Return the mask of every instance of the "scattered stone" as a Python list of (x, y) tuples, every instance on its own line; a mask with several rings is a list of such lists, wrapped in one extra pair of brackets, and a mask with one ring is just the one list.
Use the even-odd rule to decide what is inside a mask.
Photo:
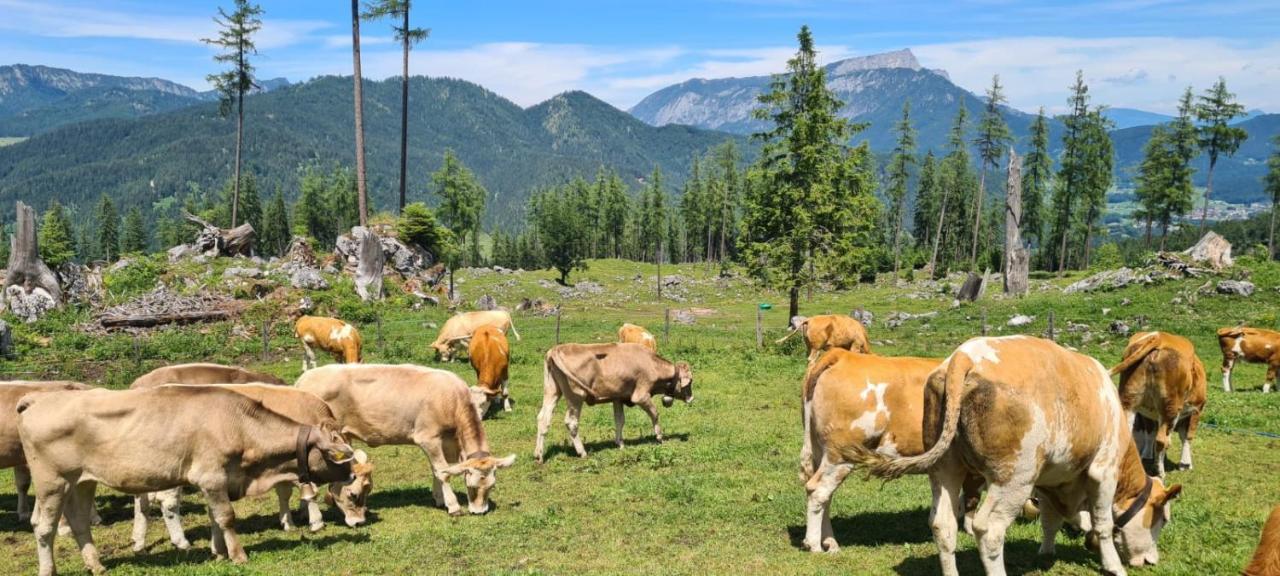
[(315, 253), (306, 237), (300, 236), (293, 236), (288, 247), (285, 258), (288, 262), (308, 267), (315, 267), (318, 265)]
[(318, 269), (311, 267), (299, 267), (290, 275), (290, 284), (295, 288), (311, 290), (323, 290), (329, 288), (329, 283), (323, 277)]
[(1127, 306), (1131, 304), (1132, 303), (1131, 299), (1127, 298), (1124, 298), (1120, 303), (1121, 306)]
[(122, 258), (117, 261), (107, 268), (109, 272), (118, 272), (128, 267), (133, 263), (133, 259), (129, 258)]
[(498, 305), (496, 300), (491, 295), (485, 294), (476, 301), (474, 306), (478, 310), (486, 311), (498, 309)]
[(865, 327), (870, 327), (874, 319), (874, 314), (860, 307), (852, 311), (851, 311), (849, 315), (860, 322)]
[(684, 325), (691, 325), (695, 323), (696, 317), (690, 310), (677, 309), (679, 310), (673, 310), (671, 316), (673, 322)]
[(0, 320), (0, 358), (7, 359), (14, 359), (14, 347), (13, 343), (12, 330), (7, 322)]
[(1113, 334), (1124, 336), (1130, 335), (1131, 329), (1130, 325), (1122, 320), (1113, 320), (1109, 326), (1109, 331)]
[(1101, 309), (1101, 312), (1103, 316), (1107, 316), (1111, 310), (1111, 308), (1107, 308), (1105, 307)]
[(1123, 267), (1115, 270), (1104, 271), (1071, 284), (1064, 289), (1064, 293), (1068, 294), (1080, 292), (1090, 292), (1098, 290), (1107, 290), (1116, 289), (1135, 284), (1152, 284), (1154, 280), (1150, 274), (1140, 274), (1127, 267)]
[(223, 276), (225, 278), (239, 278), (256, 279), (265, 277), (265, 273), (262, 269), (258, 268), (229, 267), (224, 271)]
[(1034, 317), (1025, 315), (1015, 315), (1007, 321), (1007, 326), (1014, 327), (1018, 327), (1028, 325), (1034, 321)]
[(939, 314), (936, 311), (932, 312), (917, 314), (912, 314), (900, 311), (896, 311), (888, 314), (885, 319), (886, 326), (890, 328), (895, 328), (901, 326), (908, 320), (922, 318), (931, 318)]
[(1221, 294), (1236, 295), (1247, 297), (1251, 296), (1255, 290), (1255, 285), (1249, 281), (1228, 280), (1218, 281), (1216, 288), (1217, 292)]
[(574, 288), (579, 292), (591, 294), (600, 294), (604, 292), (604, 287), (597, 283), (589, 281), (581, 281), (574, 285)]
[(193, 257), (201, 253), (200, 251), (190, 244), (181, 244), (171, 248), (167, 251), (169, 262), (176, 262), (185, 258)]
[(5, 298), (10, 312), (22, 319), (27, 323), (32, 323), (45, 313), (57, 307), (57, 302), (44, 288), (37, 286), (28, 292), (18, 285), (12, 285), (5, 289)]
[(95, 267), (91, 268), (72, 262), (66, 262), (58, 267), (56, 271), (59, 278), (64, 296), (68, 301), (95, 304), (100, 303), (105, 292), (101, 270)]
[(1067, 332), (1087, 332), (1091, 329), (1089, 325), (1080, 323), (1068, 322), (1066, 328)]

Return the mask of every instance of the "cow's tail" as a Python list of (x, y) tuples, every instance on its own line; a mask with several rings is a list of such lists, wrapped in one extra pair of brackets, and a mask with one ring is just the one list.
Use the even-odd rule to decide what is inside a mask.
[(775, 341), (776, 344), (781, 344), (799, 331), (799, 328), (794, 329), (782, 338)]
[[(974, 366), (972, 359), (962, 351), (958, 351), (951, 356), (945, 367), (941, 432), (936, 442), (925, 453), (910, 457), (892, 457), (871, 450), (858, 442), (841, 448), (844, 457), (855, 464), (866, 468), (871, 475), (886, 479), (895, 479), (907, 474), (926, 473), (948, 450), (958, 431), (961, 403), (968, 375)], [(924, 414), (926, 425), (930, 419), (939, 415)]]
[(1155, 334), (1151, 332), (1150, 336), (1146, 337), (1138, 346), (1127, 349), (1125, 355), (1120, 362), (1110, 369), (1110, 375), (1126, 374), (1141, 362), (1150, 354), (1158, 348), (1160, 339)]
[(814, 450), (817, 443), (813, 423), (813, 415), (812, 398), (818, 380), (826, 370), (835, 364), (840, 355), (836, 354), (827, 354), (819, 361), (808, 368), (803, 382), (802, 393), (802, 421), (804, 432), (800, 466), (801, 481), (807, 481), (814, 473), (816, 469)]
[(514, 324), (514, 320), (509, 320), (511, 330), (517, 341), (522, 340)]
[(1218, 337), (1238, 337), (1244, 334), (1244, 327), (1242, 326), (1220, 328), (1217, 332)]

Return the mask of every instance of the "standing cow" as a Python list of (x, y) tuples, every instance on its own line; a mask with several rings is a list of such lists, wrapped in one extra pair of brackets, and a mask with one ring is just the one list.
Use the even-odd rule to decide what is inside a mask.
[(625, 323), (618, 329), (618, 342), (639, 344), (647, 348), (656, 353), (657, 351), (656, 340), (653, 334), (641, 326), (629, 323)]
[(1232, 392), (1231, 373), (1236, 360), (1243, 360), (1250, 363), (1263, 363), (1268, 365), (1266, 376), (1262, 391), (1267, 394), (1275, 383), (1280, 367), (1280, 332), (1246, 327), (1220, 328), (1217, 333), (1223, 359), (1222, 363), (1223, 389), (1227, 392)]
[(492, 326), (505, 334), (509, 329), (519, 342), (520, 336), (514, 326), (510, 314), (504, 310), (490, 310), (461, 313), (449, 318), (441, 328), (437, 338), (430, 345), (436, 352), (439, 359), (446, 362), (451, 361), (455, 348), (465, 347), (475, 331), (482, 326)]
[(811, 366), (823, 351), (832, 348), (840, 348), (870, 355), (871, 351), (866, 329), (857, 319), (842, 315), (820, 315), (811, 317), (796, 316), (792, 318), (790, 324), (791, 332), (776, 342), (781, 343), (798, 333), (802, 333), (808, 349), (808, 362)]
[(354, 326), (335, 318), (308, 316), (302, 316), (295, 323), (295, 337), (299, 338), (304, 348), (303, 371), (316, 368), (315, 348), (332, 353), (337, 362), (350, 364), (362, 362), (362, 346), (360, 333)]
[(147, 390), (51, 392), (23, 398), (18, 405), (20, 433), (34, 482), (37, 506), (35, 528), (40, 576), (54, 575), (54, 521), (68, 504), (67, 519), (87, 567), (96, 574), (104, 571), (89, 529), (89, 511), (98, 483), (128, 494), (156, 492), (193, 484), (205, 495), (213, 533), (212, 547), (216, 556), (226, 556), (238, 564), (248, 562), (234, 527), (235, 515), (230, 502), (265, 492), (280, 482), (308, 479), (315, 482), (346, 482), (351, 480), (354, 451), (337, 432), (307, 425), (265, 408), (263, 403), (233, 391), (207, 386), (163, 386)]
[(190, 363), (160, 367), (134, 380), (130, 388), (149, 388), (164, 384), (178, 383), (187, 384), (230, 384), (261, 383), (275, 385), (288, 385), (285, 381), (273, 375), (249, 370), (236, 366), (229, 366), (210, 363)]
[(508, 341), (503, 333), (493, 326), (482, 326), (474, 332), (468, 348), (468, 358), (477, 376), (477, 388), (485, 395), (478, 408), (482, 417), (486, 414), (491, 404), (500, 397), (504, 411), (511, 412), (511, 404), (508, 386), (508, 375), (510, 350)]
[(624, 406), (639, 406), (650, 416), (656, 440), (662, 442), (657, 410), (652, 398), (654, 394), (662, 394), (664, 406), (670, 407), (675, 396), (689, 403), (693, 399), (691, 370), (687, 363), (671, 363), (641, 345), (608, 343), (604, 344), (561, 344), (548, 351), (544, 361), (544, 401), (539, 413), (535, 457), (540, 464), (543, 460), (544, 442), (555, 407), (562, 395), (567, 403), (565, 422), (575, 450), (581, 458), (587, 455), (578, 433), (579, 417), (583, 403), (593, 405), (609, 402), (613, 403), (615, 426), (615, 440), (620, 449), (623, 445)]
[[(1206, 402), (1207, 388), (1205, 369), (1195, 352), (1194, 345), (1186, 338), (1163, 332), (1141, 332), (1131, 337), (1121, 362), (1111, 369), (1111, 373), (1120, 375), (1119, 393), (1122, 407), (1129, 415), (1138, 414), (1156, 423), (1156, 432), (1153, 440), (1148, 433), (1135, 433), (1141, 452), (1154, 458), (1157, 474), (1163, 478), (1165, 472), (1164, 459), (1170, 441), (1169, 434), (1171, 429), (1177, 430), (1182, 440), (1179, 468), (1188, 469), (1192, 467), (1192, 443)], [(1154, 451), (1150, 445), (1154, 439)]]
[[(923, 432), (929, 450), (915, 457), (892, 457), (850, 444), (849, 457), (870, 466), (872, 474), (889, 479), (908, 473), (929, 472), (934, 498), (930, 519), (944, 576), (958, 575), (955, 559), (957, 519), (961, 514), (961, 487), (967, 475), (976, 472), (986, 480), (988, 492), (972, 522), (987, 575), (1005, 575), (1003, 552), (1005, 533), (1033, 493), (1040, 495), (1043, 536), (1040, 553), (1053, 555), (1055, 535), (1067, 517), (1089, 522), (1098, 539), (1104, 571), (1119, 576), (1127, 573), (1116, 544), (1132, 566), (1158, 563), (1157, 537), (1171, 516), (1169, 506), (1182, 490), (1178, 484), (1166, 489), (1161, 479), (1146, 475), (1109, 372), (1095, 360), (1036, 337), (1014, 336), (998, 338), (973, 338), (961, 346), (930, 377), (925, 393)], [(822, 483), (836, 481), (834, 470)]]
[(29, 490), (31, 483), (31, 477), (19, 434), (16, 407), (20, 399), (26, 396), (45, 392), (90, 389), (85, 385), (77, 382), (63, 381), (13, 381), (0, 383), (0, 469), (14, 468), (14, 476), (17, 498), (17, 513), (20, 523), (30, 520), (31, 508), (29, 500)]
[(466, 383), (451, 372), (410, 365), (330, 365), (306, 372), (298, 379), (296, 386), (321, 398), (332, 408), (345, 433), (371, 446), (390, 445), (418, 445), (430, 460), (433, 476), (433, 495), (436, 505), (446, 507), (450, 515), (462, 515), (463, 511), (448, 483), (453, 476), (464, 476), (468, 492), (468, 510), (473, 514), (484, 514), (490, 509), (489, 494), (496, 483), (496, 470), (511, 466), (515, 460), (514, 454), (502, 459), (491, 456), (485, 432)]

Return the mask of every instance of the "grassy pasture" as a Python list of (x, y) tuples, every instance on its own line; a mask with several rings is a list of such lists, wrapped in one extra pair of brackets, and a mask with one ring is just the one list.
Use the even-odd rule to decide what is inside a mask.
[[(105, 563), (116, 574), (848, 574), (937, 574), (937, 561), (927, 520), (930, 491), (923, 476), (887, 483), (850, 478), (835, 496), (833, 522), (842, 552), (819, 556), (800, 551), (805, 494), (796, 472), (801, 435), (798, 388), (805, 361), (798, 342), (756, 350), (753, 333), (757, 302), (771, 302), (776, 309), (764, 313), (767, 343), (783, 335), (785, 301), (780, 294), (716, 276), (716, 270), (698, 265), (663, 268), (686, 279), (674, 292), (686, 301), (655, 301), (652, 266), (616, 261), (593, 261), (589, 270), (571, 277), (604, 285), (603, 293), (562, 299), (561, 341), (611, 341), (621, 321), (640, 322), (656, 334), (665, 357), (691, 362), (696, 402), (660, 410), (667, 443), (654, 444), (644, 413), (628, 410), (625, 450), (613, 447), (611, 410), (606, 406), (585, 408), (581, 426), (590, 458), (573, 458), (559, 409), (553, 422), (546, 465), (532, 463), (536, 412), (541, 402), (541, 355), (555, 340), (556, 318), (516, 314), (515, 323), (524, 340), (512, 343), (511, 383), (516, 407), (485, 422), (494, 454), (518, 453), (517, 465), (499, 473), (494, 510), (484, 517), (451, 518), (432, 506), (427, 462), (416, 446), (384, 447), (370, 451), (377, 467), (370, 525), (347, 530), (333, 514), (322, 533), (282, 532), (274, 520), (275, 498), (266, 496), (235, 505), (250, 564), (241, 567), (209, 561), (207, 517), (199, 497), (184, 498), (185, 526), (195, 549), (181, 554), (170, 547), (157, 518), (151, 528), (148, 550), (136, 555), (130, 549), (131, 499), (100, 490), (99, 505), (106, 524), (93, 530)], [(803, 313), (845, 313), (859, 305), (877, 315), (869, 333), (879, 353), (943, 356), (979, 330), (984, 309), (992, 334), (1014, 333), (1004, 322), (1016, 312), (1036, 317), (1021, 333), (1042, 334), (1052, 309), (1059, 340), (1111, 364), (1118, 360), (1126, 339), (1107, 333), (1111, 320), (1184, 334), (1195, 342), (1210, 374), (1209, 406), (1196, 447), (1196, 469), (1170, 475), (1186, 488), (1160, 543), (1162, 563), (1132, 574), (1236, 574), (1254, 548), (1263, 518), (1280, 499), (1280, 440), (1241, 431), (1280, 432), (1280, 394), (1260, 395), (1261, 366), (1237, 366), (1233, 395), (1221, 392), (1214, 328), (1241, 322), (1275, 329), (1280, 267), (1250, 265), (1259, 291), (1249, 300), (1196, 292), (1203, 279), (1089, 295), (1063, 295), (1056, 287), (1070, 280), (1036, 281), (1031, 296), (1018, 301), (993, 298), (953, 309), (949, 298), (922, 287), (861, 286), (852, 291), (816, 294)], [(116, 386), (165, 361), (238, 360), (292, 379), (301, 371), (300, 353), (283, 322), (273, 323), (270, 358), (262, 363), (258, 336), (225, 324), (160, 331), (135, 343), (129, 336), (85, 337), (66, 328), (84, 315), (70, 312), (15, 329), (23, 359), (4, 370), (64, 374)], [(314, 296), (320, 306), (356, 320), (365, 338), (367, 362), (412, 362), (436, 366), (426, 345), (445, 316), (443, 310), (409, 311), (399, 296), (382, 305), (357, 305), (342, 284)], [(1099, 562), (1078, 540), (1060, 534), (1056, 564), (1037, 561), (1039, 525), (1019, 522), (1010, 530), (1005, 550), (1011, 574), (1098, 574)], [(561, 301), (550, 272), (500, 273), (474, 271), (457, 275), (469, 302), (487, 292), (508, 306), (525, 297)], [(0, 573), (21, 574), (35, 571), (34, 542), (28, 527), (17, 524), (11, 471), (0, 472)], [(692, 325), (673, 324), (664, 337), (662, 317), (667, 309), (709, 309)], [(58, 561), (65, 574), (83, 568), (71, 538), (58, 537)], [(972, 537), (960, 535), (961, 573), (982, 573)], [(891, 311), (940, 313), (887, 329), (883, 320)], [(253, 331), (270, 310), (247, 311), (243, 323)], [(475, 381), (467, 363), (443, 366)], [(30, 344), (38, 335), (54, 339), (48, 348)]]

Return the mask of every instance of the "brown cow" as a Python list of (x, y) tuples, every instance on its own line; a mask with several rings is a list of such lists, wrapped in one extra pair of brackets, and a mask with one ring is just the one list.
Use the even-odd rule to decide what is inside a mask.
[(477, 376), (477, 386), (483, 393), (485, 397), (479, 408), (482, 418), (495, 398), (501, 398), (504, 411), (512, 411), (508, 386), (509, 344), (504, 334), (494, 326), (482, 326), (475, 331), (469, 344), (469, 360)]
[(482, 326), (493, 326), (505, 334), (509, 329), (519, 342), (520, 336), (514, 326), (510, 314), (504, 310), (490, 310), (461, 313), (449, 318), (441, 328), (437, 338), (430, 345), (436, 352), (438, 357), (443, 361), (450, 361), (454, 353), (454, 348), (465, 347), (475, 330)]
[(584, 402), (590, 405), (612, 402), (615, 424), (615, 440), (620, 449), (623, 445), (624, 406), (640, 406), (651, 418), (656, 441), (661, 442), (662, 436), (658, 421), (658, 413), (652, 399), (653, 394), (663, 394), (663, 405), (672, 406), (673, 396), (692, 403), (692, 374), (688, 363), (670, 363), (642, 345), (633, 344), (606, 343), (602, 344), (561, 344), (548, 351), (544, 361), (544, 401), (538, 416), (538, 431), (534, 456), (539, 463), (543, 462), (544, 442), (556, 404), (563, 395), (567, 404), (565, 422), (577, 454), (585, 458), (587, 454), (578, 433), (579, 416)]
[(813, 364), (821, 352), (831, 348), (840, 348), (870, 354), (871, 350), (866, 329), (857, 319), (843, 315), (819, 315), (811, 317), (796, 316), (791, 319), (791, 332), (776, 342), (781, 343), (797, 333), (802, 333), (808, 349), (808, 363)]
[(1242, 572), (1242, 576), (1280, 576), (1280, 505), (1273, 509), (1264, 526), (1259, 545), (1250, 563)]
[[(988, 575), (1005, 575), (1003, 551), (1005, 533), (1033, 492), (1040, 497), (1043, 536), (1040, 553), (1052, 555), (1056, 533), (1066, 518), (1076, 519), (1096, 533), (1104, 571), (1120, 576), (1127, 573), (1116, 544), (1132, 566), (1158, 563), (1157, 537), (1170, 517), (1170, 503), (1182, 491), (1178, 484), (1166, 489), (1160, 479), (1146, 476), (1117, 393), (1107, 370), (1095, 360), (1036, 337), (1013, 336), (997, 338), (974, 338), (959, 347), (930, 377), (925, 393), (923, 432), (928, 451), (914, 457), (891, 457), (851, 444), (848, 456), (870, 466), (872, 474), (887, 478), (928, 471), (935, 497), (930, 517), (944, 575), (955, 576), (956, 522), (961, 513), (961, 487), (967, 475), (976, 472), (986, 480), (988, 493), (972, 521), (983, 563)], [(839, 471), (834, 469), (817, 483), (823, 490), (837, 482)]]
[(17, 496), (17, 512), (19, 521), (24, 522), (30, 519), (31, 508), (28, 496), (31, 482), (30, 472), (27, 466), (18, 429), (18, 420), (15, 416), (17, 403), (24, 396), (44, 392), (68, 390), (88, 390), (88, 386), (77, 382), (63, 381), (11, 381), (0, 383), (0, 469), (14, 468), (14, 478)]
[(276, 385), (288, 385), (285, 381), (273, 375), (249, 370), (236, 366), (229, 366), (210, 363), (192, 363), (160, 367), (134, 380), (130, 387), (134, 389), (149, 388), (164, 384), (178, 383), (187, 384), (229, 384), (262, 383)]
[(189, 484), (198, 487), (205, 495), (213, 531), (212, 546), (216, 556), (227, 556), (237, 563), (248, 562), (235, 530), (232, 501), (261, 493), (281, 482), (307, 479), (318, 482), (349, 482), (354, 451), (336, 431), (309, 426), (267, 409), (261, 402), (230, 390), (205, 386), (161, 386), (153, 389), (116, 391), (102, 390), (51, 392), (24, 397), (18, 404), (20, 434), (34, 481), (37, 506), (35, 528), (40, 575), (54, 575), (54, 519), (62, 514), (67, 503), (67, 518), (87, 568), (96, 573), (104, 571), (89, 529), (88, 510), (98, 483), (129, 494), (157, 492)]
[(1268, 365), (1266, 376), (1262, 389), (1264, 393), (1270, 392), (1280, 370), (1280, 332), (1246, 327), (1220, 328), (1217, 333), (1221, 351), (1223, 356), (1222, 369), (1224, 391), (1232, 392), (1231, 373), (1236, 359), (1251, 363), (1264, 363)]
[(490, 454), (486, 435), (465, 382), (451, 372), (411, 365), (368, 365), (330, 365), (306, 372), (298, 379), (296, 386), (321, 398), (331, 407), (346, 433), (370, 446), (391, 445), (417, 445), (426, 453), (433, 470), (433, 496), (437, 505), (444, 505), (451, 515), (461, 515), (463, 511), (448, 483), (451, 477), (464, 476), (468, 492), (468, 510), (474, 514), (485, 514), (489, 509), (489, 494), (496, 482), (496, 470), (511, 466), (515, 460), (514, 453), (505, 458), (495, 458)]
[(1122, 406), (1129, 415), (1138, 414), (1157, 423), (1154, 440), (1148, 433), (1135, 431), (1134, 436), (1143, 455), (1149, 454), (1155, 461), (1157, 474), (1163, 478), (1165, 454), (1170, 442), (1169, 429), (1177, 430), (1183, 442), (1179, 467), (1185, 469), (1192, 468), (1192, 444), (1206, 401), (1207, 392), (1206, 375), (1203, 365), (1195, 353), (1194, 345), (1186, 338), (1163, 332), (1141, 332), (1132, 336), (1120, 363), (1111, 369), (1111, 375), (1120, 374), (1119, 394)]
[(338, 363), (357, 363), (362, 361), (361, 337), (357, 329), (351, 325), (338, 319), (325, 317), (302, 316), (295, 323), (295, 336), (301, 340), (304, 348), (303, 371), (315, 368), (316, 364), (314, 347), (330, 352)]
[(656, 353), (657, 351), (656, 340), (652, 333), (641, 326), (629, 323), (624, 323), (618, 330), (619, 343), (633, 343), (642, 345)]

